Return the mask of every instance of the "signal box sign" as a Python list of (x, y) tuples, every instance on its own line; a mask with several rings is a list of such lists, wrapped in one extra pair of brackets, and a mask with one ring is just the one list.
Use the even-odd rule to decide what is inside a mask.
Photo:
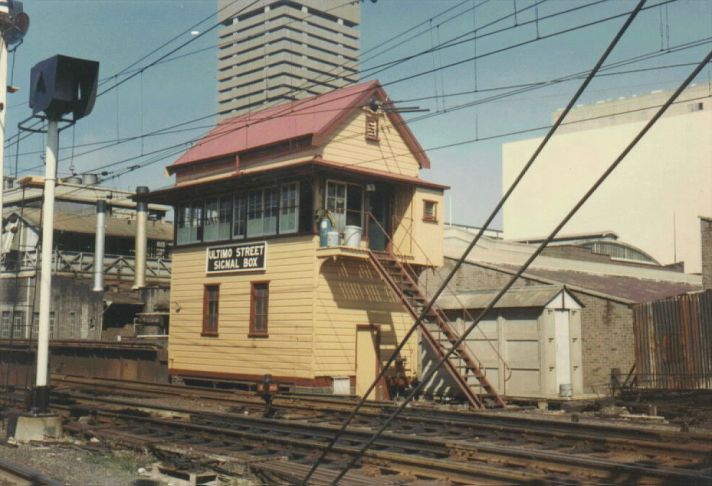
[(252, 243), (238, 244), (216, 247), (208, 247), (206, 251), (206, 271), (208, 274), (217, 273), (236, 272), (259, 271), (266, 270), (266, 251), (267, 245), (265, 241)]

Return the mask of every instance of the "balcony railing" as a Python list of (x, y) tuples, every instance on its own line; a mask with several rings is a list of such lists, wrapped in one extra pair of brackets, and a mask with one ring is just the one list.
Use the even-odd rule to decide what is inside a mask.
[[(67, 273), (90, 278), (93, 273), (95, 260), (93, 252), (83, 252), (55, 250), (52, 255), (52, 273)], [(34, 272), (39, 266), (40, 250), (33, 250), (18, 252), (4, 256), (0, 269), (0, 273), (4, 276), (13, 275), (19, 272)], [(104, 273), (107, 278), (114, 278), (120, 280), (128, 280), (133, 279), (135, 271), (135, 257), (126, 255), (104, 255)], [(171, 260), (167, 258), (146, 258), (146, 279), (169, 279), (171, 272)]]

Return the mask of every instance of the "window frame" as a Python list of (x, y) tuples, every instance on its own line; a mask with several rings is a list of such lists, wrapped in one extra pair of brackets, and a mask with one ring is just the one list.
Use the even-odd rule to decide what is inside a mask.
[[(330, 184), (344, 186), (344, 190), (343, 203), (344, 207), (343, 218), (340, 218), (338, 213), (332, 211), (332, 216), (337, 225), (334, 229), (342, 233), (349, 224), (348, 219), (349, 213), (353, 213), (357, 212), (349, 208), (348, 204), (349, 200), (349, 187), (357, 187), (361, 192), (361, 206), (359, 211), (360, 217), (359, 227), (364, 228), (365, 210), (365, 199), (366, 191), (364, 185), (336, 179), (326, 179), (324, 187), (324, 198), (323, 205), (324, 209), (328, 209), (328, 201), (330, 197), (328, 192)], [(339, 228), (340, 219), (343, 219), (343, 227)], [(339, 197), (335, 196), (332, 198), (336, 199)]]
[[(422, 219), (424, 222), (437, 223), (438, 221), (437, 213), (438, 205), (438, 201), (425, 199), (423, 201), (423, 215)], [(428, 214), (427, 208), (429, 204), (432, 205), (432, 215)]]
[[(259, 281), (254, 281), (250, 282), (250, 312), (248, 338), (265, 338), (269, 337), (269, 288), (270, 280), (261, 280)], [(257, 293), (256, 295), (257, 286), (265, 286), (267, 292), (266, 297), (264, 320), (264, 330), (256, 330), (256, 305)]]
[[(202, 337), (215, 337), (219, 336), (219, 315), (220, 287), (220, 283), (210, 283), (208, 284), (204, 284), (203, 303), (203, 314), (201, 334)], [(215, 307), (215, 321), (214, 326), (211, 326), (210, 319), (210, 290), (216, 290)]]
[[(175, 205), (174, 246), (179, 247), (188, 247), (194, 245), (267, 238), (298, 234), (308, 231), (302, 220), (303, 203), (302, 198), (302, 180), (289, 180), (287, 181), (245, 189), (227, 194), (215, 194), (199, 199), (192, 199), (185, 203)], [(289, 218), (290, 224), (283, 223), (282, 218)]]

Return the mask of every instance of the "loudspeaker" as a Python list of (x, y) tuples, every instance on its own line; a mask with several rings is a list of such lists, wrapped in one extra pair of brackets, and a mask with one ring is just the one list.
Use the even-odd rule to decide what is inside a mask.
[(73, 122), (87, 115), (92, 111), (97, 93), (99, 62), (60, 55), (56, 55), (38, 63), (31, 69), (30, 92), (29, 104), (35, 115), (43, 111), (50, 120), (60, 120), (65, 113), (73, 113)]

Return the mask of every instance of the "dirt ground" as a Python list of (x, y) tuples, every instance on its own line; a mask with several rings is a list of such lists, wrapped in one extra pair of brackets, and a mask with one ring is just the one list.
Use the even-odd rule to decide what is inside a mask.
[[(4, 423), (0, 423), (0, 458), (10, 462), (31, 468), (68, 486), (124, 486), (129, 485), (140, 486), (159, 485), (172, 486), (179, 483), (165, 476), (158, 476), (154, 471), (160, 460), (151, 454), (119, 448), (99, 441), (79, 441), (67, 435), (64, 440), (42, 444), (19, 444), (5, 440)], [(222, 475), (215, 483), (223, 486), (254, 486), (260, 483), (253, 479)], [(0, 486), (10, 486), (1, 482)]]
[(133, 485), (138, 479), (149, 479), (154, 459), (149, 456), (129, 451), (107, 451), (99, 449), (93, 451), (69, 441), (45, 445), (16, 445), (0, 444), (0, 457), (11, 462), (32, 468), (69, 486)]

